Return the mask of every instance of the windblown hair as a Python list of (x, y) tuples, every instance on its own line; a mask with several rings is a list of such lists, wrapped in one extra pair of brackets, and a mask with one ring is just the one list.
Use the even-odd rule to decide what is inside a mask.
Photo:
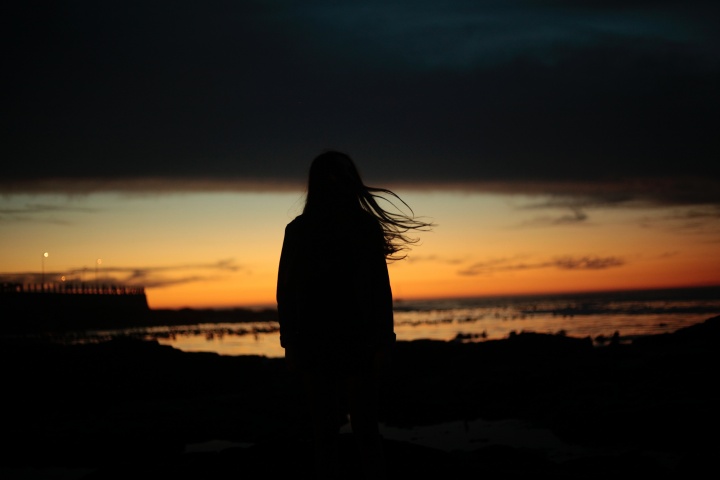
[[(411, 245), (416, 244), (420, 239), (406, 235), (412, 230), (428, 231), (435, 225), (431, 222), (427, 222), (417, 219), (409, 205), (391, 190), (365, 185), (354, 162), (349, 155), (338, 151), (330, 150), (321, 154), (314, 159), (310, 167), (304, 213), (336, 214), (351, 213), (360, 209), (374, 216), (382, 228), (385, 242), (384, 249), (386, 259), (392, 261), (405, 258)], [(381, 207), (378, 201), (383, 201), (393, 206), (396, 211), (390, 211)], [(410, 212), (405, 214), (392, 200), (398, 200)]]

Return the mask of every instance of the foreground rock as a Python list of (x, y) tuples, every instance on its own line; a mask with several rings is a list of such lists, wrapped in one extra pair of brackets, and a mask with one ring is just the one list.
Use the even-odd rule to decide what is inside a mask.
[[(535, 426), (548, 428), (568, 444), (597, 448), (607, 453), (559, 462), (548, 458), (545, 451), (486, 444), (468, 452), (438, 450), (386, 439), (389, 468), (394, 477), (441, 475), (445, 478), (481, 472), (487, 478), (524, 478), (544, 472), (557, 478), (604, 478), (615, 473), (651, 475), (657, 478), (696, 478), (717, 456), (718, 396), (716, 389), (720, 316), (673, 334), (639, 338), (630, 345), (614, 344), (595, 348), (590, 340), (524, 333), (506, 339), (470, 344), (429, 341), (400, 342), (385, 382), (384, 424), (405, 427), (475, 419), (522, 419)], [(260, 357), (226, 357), (208, 353), (186, 353), (152, 342), (121, 338), (97, 344), (69, 346), (14, 340), (3, 341), (1, 356), (5, 366), (3, 433), (9, 444), (0, 455), (0, 472), (63, 467), (77, 470), (77, 478), (120, 478), (141, 471), (166, 475), (194, 473), (203, 478), (224, 478), (256, 471), (270, 478), (279, 478), (308, 469), (308, 441), (302, 414), (302, 401), (294, 378), (285, 370), (283, 360)], [(249, 446), (210, 452), (185, 453), (186, 445), (210, 440), (223, 440)], [(346, 456), (351, 450), (351, 438), (345, 436)]]

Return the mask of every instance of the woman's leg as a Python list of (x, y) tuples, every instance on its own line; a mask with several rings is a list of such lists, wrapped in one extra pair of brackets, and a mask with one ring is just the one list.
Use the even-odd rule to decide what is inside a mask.
[(351, 426), (357, 444), (366, 479), (385, 479), (385, 467), (382, 440), (379, 429), (378, 409), (379, 405), (379, 383), (375, 372), (364, 372), (347, 378), (346, 385)]
[(333, 377), (315, 372), (304, 372), (303, 377), (311, 423), (313, 428), (314, 460), (317, 478), (322, 479), (337, 478), (338, 460), (338, 439), (340, 424), (338, 420), (338, 394), (336, 381)]

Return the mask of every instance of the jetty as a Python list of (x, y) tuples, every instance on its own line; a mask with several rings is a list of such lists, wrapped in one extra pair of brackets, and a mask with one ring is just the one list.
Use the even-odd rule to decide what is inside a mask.
[(0, 283), (0, 310), (3, 319), (0, 323), (0, 332), (5, 333), (59, 333), (77, 330), (125, 327), (144, 324), (150, 313), (144, 287), (120, 285), (78, 282), (53, 282), (51, 283)]

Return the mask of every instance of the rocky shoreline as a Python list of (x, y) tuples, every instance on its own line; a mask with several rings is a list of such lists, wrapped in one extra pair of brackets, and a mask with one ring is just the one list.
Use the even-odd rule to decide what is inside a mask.
[[(718, 449), (718, 394), (715, 387), (720, 335), (720, 316), (674, 333), (638, 338), (630, 344), (593, 345), (592, 340), (523, 332), (505, 339), (472, 343), (425, 341), (399, 342), (385, 384), (382, 422), (401, 429), (454, 421), (518, 419), (551, 432), (568, 444), (594, 448), (606, 453), (560, 461), (551, 459), (544, 448), (517, 448), (481, 441), (471, 450), (451, 451), (421, 446), (410, 441), (385, 440), (391, 478), (437, 475), (450, 479), (472, 474), (492, 478), (524, 478), (529, 474), (551, 475), (555, 478), (602, 479), (614, 474), (651, 475), (656, 478), (700, 478), (714, 462)], [(309, 471), (309, 447), (296, 380), (285, 368), (284, 360), (254, 356), (223, 356), (211, 353), (188, 353), (152, 342), (123, 337), (93, 344), (67, 346), (18, 338), (2, 340), (2, 361), (6, 366), (4, 431), (8, 446), (0, 453), (0, 472), (4, 478), (47, 478), (49, 469), (64, 478), (111, 479), (138, 473), (191, 474), (204, 479), (262, 475), (266, 478), (281, 478)], [(187, 451), (187, 445), (211, 441), (226, 441), (231, 447), (205, 452)], [(351, 434), (345, 434), (345, 452), (350, 463)]]

